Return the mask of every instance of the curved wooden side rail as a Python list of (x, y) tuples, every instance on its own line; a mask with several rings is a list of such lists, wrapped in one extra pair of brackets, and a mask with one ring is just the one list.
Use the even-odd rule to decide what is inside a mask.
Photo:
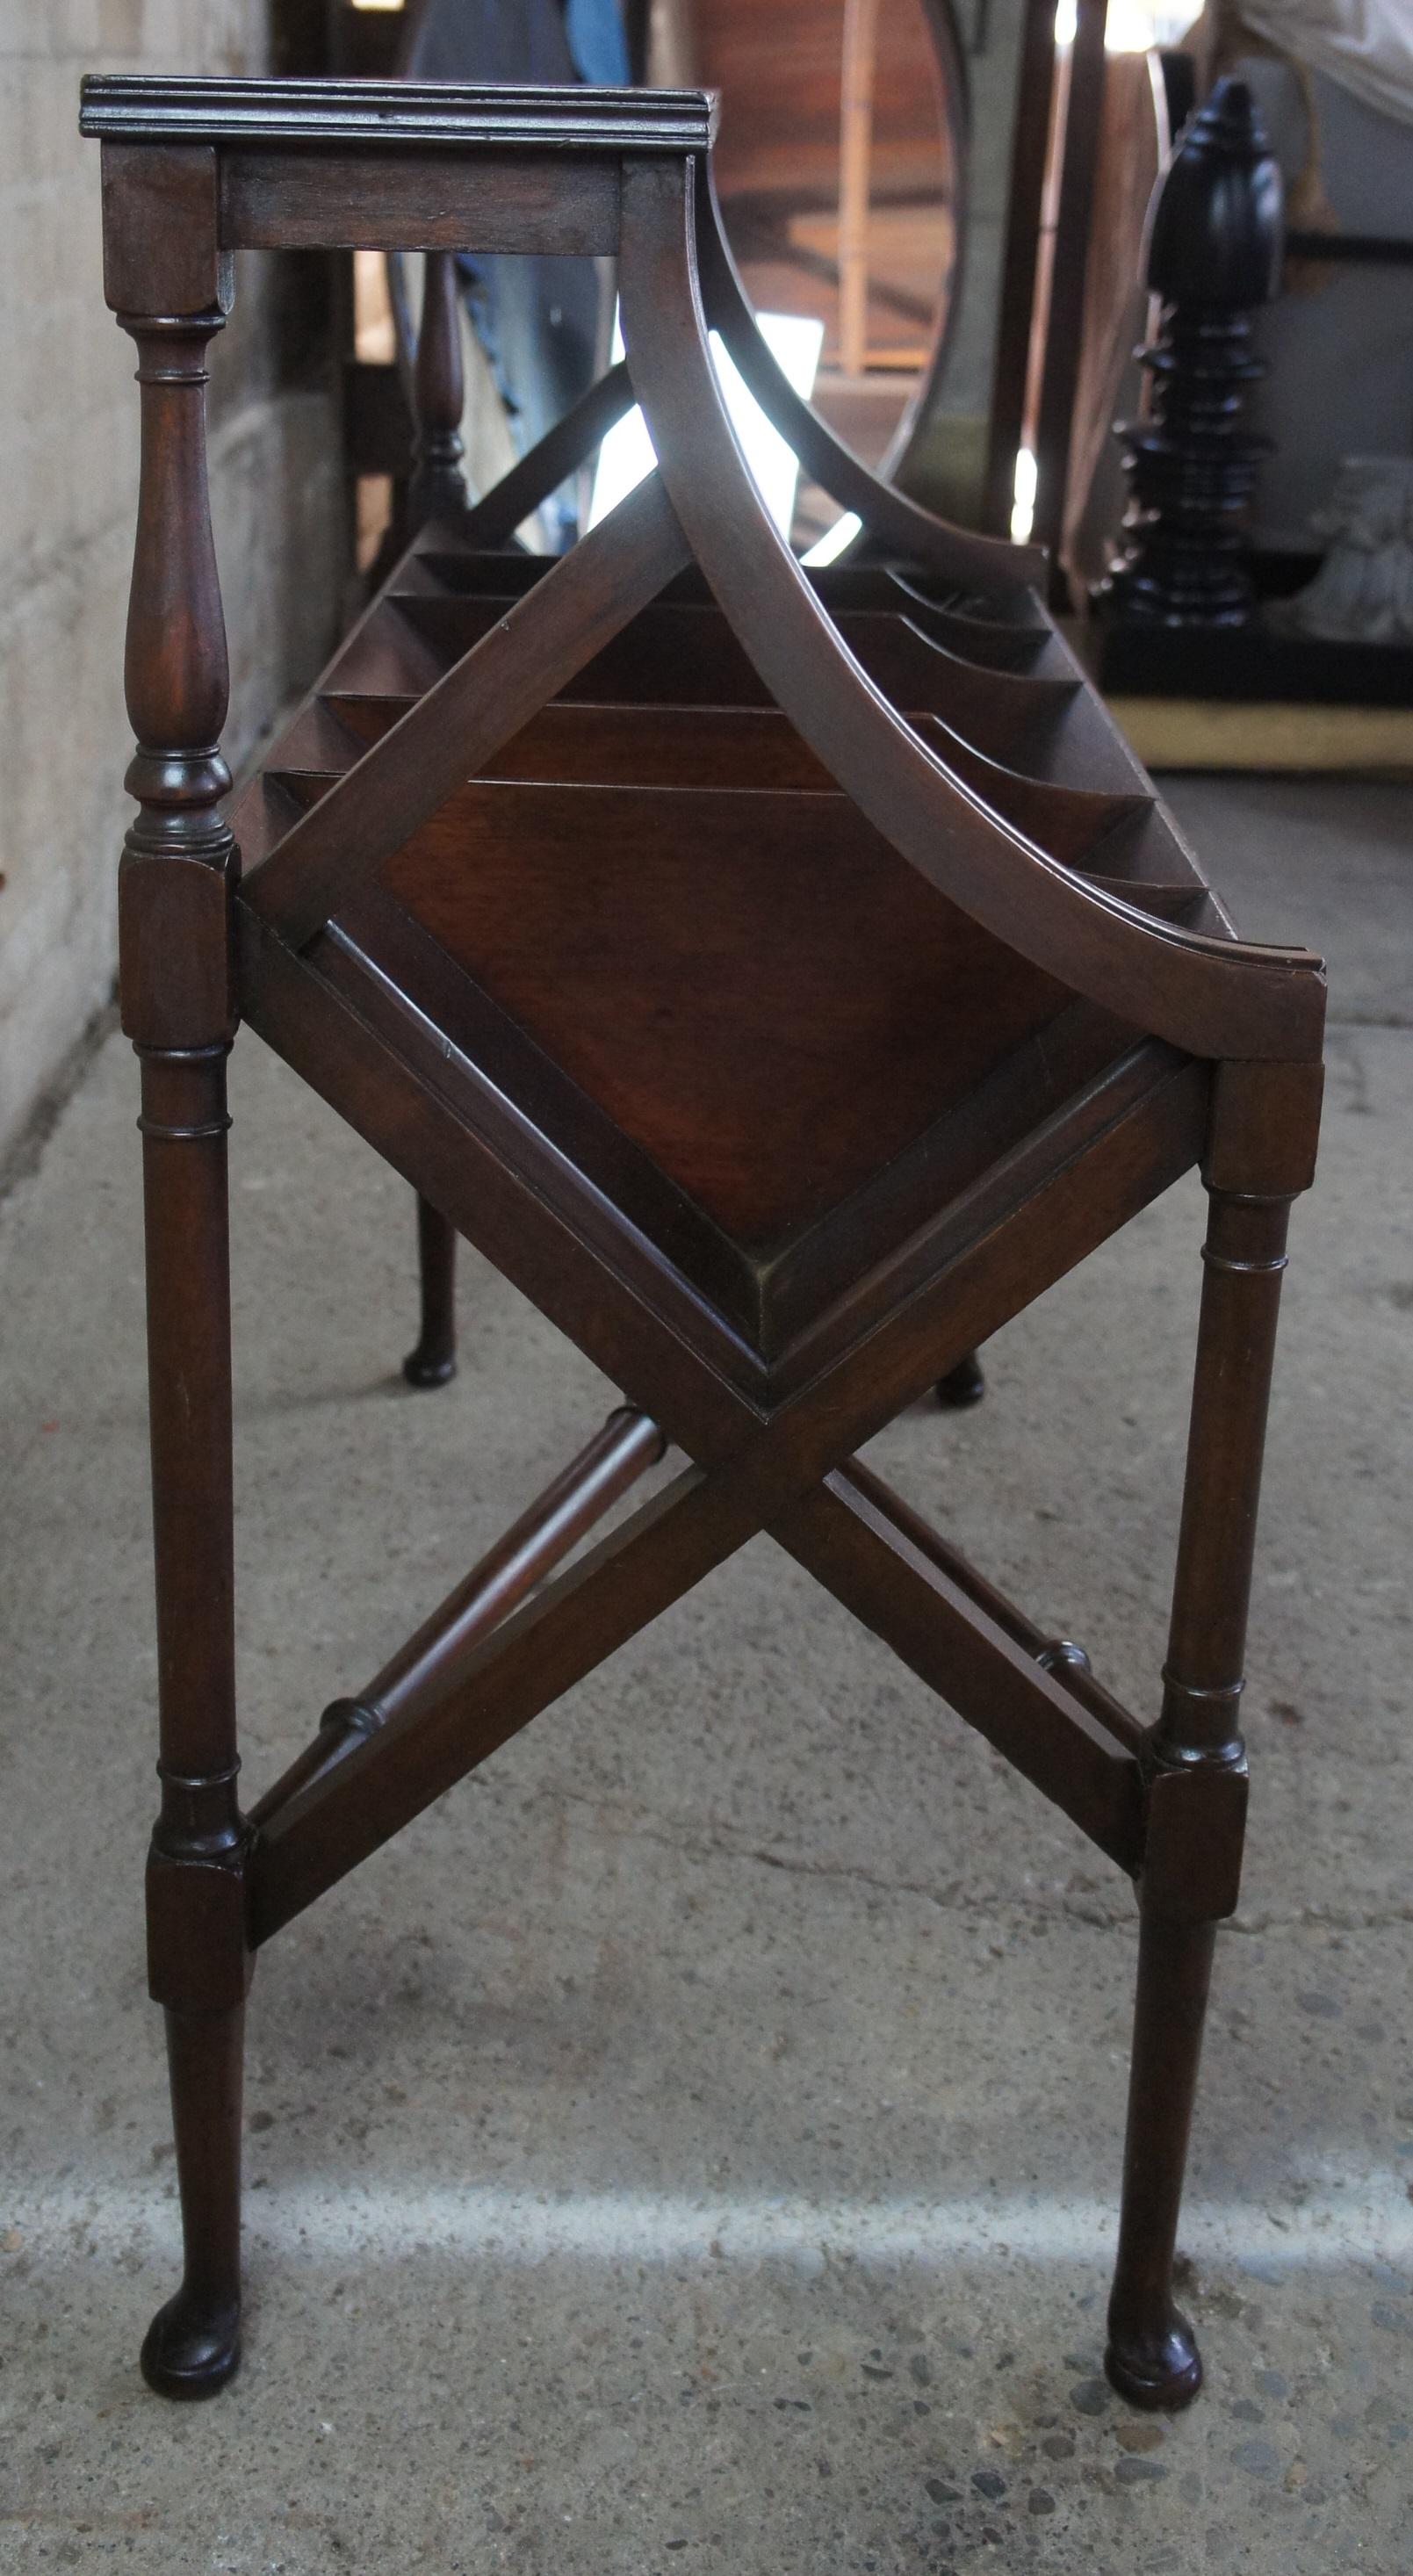
[(683, 164), (664, 161), (625, 170), (620, 290), (629, 363), (679, 521), (715, 596), (773, 697), (875, 827), (942, 893), (1008, 946), (1089, 1000), (1196, 1056), (1296, 1060), (1318, 1057), (1323, 1026), (1324, 978), (1320, 959), (1304, 950), (1259, 947), (1187, 931), (1142, 913), (1106, 889), (1085, 881), (991, 815), (966, 784), (933, 755), (875, 687), (843, 642), (755, 491), (738, 447), (712, 365), (696, 261), (697, 189)]
[[(701, 247), (704, 295), (709, 317), (763, 411), (815, 481), (861, 520), (867, 533), (912, 562), (961, 586), (1002, 595), (1024, 593), (1044, 583), (1047, 560), (1043, 549), (992, 538), (954, 526), (919, 506), (863, 464), (791, 385), (762, 335), (726, 240), (706, 162), (701, 201), (710, 212)], [(629, 366), (620, 360), (482, 499), (471, 513), (465, 532), (470, 543), (497, 547), (593, 450), (636, 399)]]

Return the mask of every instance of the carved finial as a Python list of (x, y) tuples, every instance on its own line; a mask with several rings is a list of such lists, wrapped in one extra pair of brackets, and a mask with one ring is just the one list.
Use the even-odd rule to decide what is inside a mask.
[(1164, 306), (1158, 337), (1141, 355), (1153, 386), (1151, 418), (1119, 425), (1132, 496), (1126, 523), (1127, 548), (1095, 595), (1100, 611), (1131, 622), (1228, 627), (1248, 623), (1256, 608), (1244, 527), (1260, 463), (1271, 443), (1241, 429), (1246, 388), (1266, 371), (1251, 349), (1251, 312), (1277, 292), (1283, 239), (1282, 184), (1248, 87), (1224, 78), (1186, 128), (1155, 196), (1147, 281)]

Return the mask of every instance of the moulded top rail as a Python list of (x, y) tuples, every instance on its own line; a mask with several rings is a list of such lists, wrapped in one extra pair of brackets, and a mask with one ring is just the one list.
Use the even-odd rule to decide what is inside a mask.
[(714, 139), (718, 97), (710, 91), (416, 83), (376, 80), (318, 80), (174, 77), (94, 74), (82, 82), (80, 126), (84, 135), (112, 142), (284, 146), (342, 144), (395, 148), (465, 146), (664, 153), (705, 151)]

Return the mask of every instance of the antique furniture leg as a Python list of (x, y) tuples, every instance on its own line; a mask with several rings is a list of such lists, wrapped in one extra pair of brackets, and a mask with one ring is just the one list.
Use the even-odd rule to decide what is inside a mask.
[(181, 2289), (154, 2315), (140, 2351), (143, 2376), (156, 2393), (183, 2399), (212, 2396), (234, 2375), (240, 2359), (240, 2244), (241, 2134), (244, 2008), (237, 2006), (225, 2012), (201, 2014), (166, 2013), (166, 2025), (184, 2245)]
[(461, 430), (465, 399), (459, 292), (455, 256), (447, 250), (427, 253), (423, 304), (413, 374), (416, 427), (415, 461), (408, 493), (408, 519), (413, 532), (432, 518), (447, 515), (457, 519), (467, 511), (468, 498), (463, 466), (464, 445)]
[(936, 1383), (935, 1398), (942, 1408), (958, 1410), (970, 1408), (981, 1400), (985, 1391), (985, 1380), (976, 1351), (970, 1351)]
[[(215, 254), (213, 155), (161, 153), (148, 184), (163, 196), (174, 230), (173, 277), (154, 277), (122, 235), (109, 260), (109, 297), (138, 347), (142, 408), (141, 492), (127, 643), (127, 703), (139, 744), (126, 783), (141, 807), (126, 839), (119, 877), (123, 1019), (141, 1060), (151, 1439), (158, 1631), (161, 1806), (147, 1872), (150, 1987), (165, 2009), (185, 2256), (182, 2287), (152, 2321), (141, 2356), (148, 2383), (169, 2396), (206, 2396), (232, 2375), (239, 2357), (239, 2179), (242, 2022), (250, 1956), (245, 1937), (244, 1873), (248, 1836), (236, 1799), (231, 1430), (225, 1063), (235, 1024), (229, 916), (238, 853), (217, 804), (231, 783), (217, 744), (228, 695), (225, 635), (209, 518), (205, 455), (205, 350), (222, 323), (226, 266)], [(129, 309), (145, 287), (157, 310)], [(208, 309), (185, 309), (203, 291)]]
[[(152, 1994), (165, 2006), (185, 2254), (182, 2288), (153, 2321), (141, 2355), (145, 2377), (167, 2395), (208, 2395), (231, 2375), (238, 2361), (240, 2086), (243, 2003), (248, 1971), (243, 1882), (247, 1835), (236, 1801), (230, 1383), (223, 1041), (193, 1050), (142, 1049), (151, 1422), (159, 1659), (162, 1801), (148, 1865), (149, 1974)], [(158, 871), (191, 861), (136, 860), (141, 889), (125, 882), (124, 992), (131, 1005), (133, 953), (144, 935), (132, 907), (162, 905)]]
[(456, 1374), (455, 1292), (456, 1231), (428, 1199), (417, 1196), (417, 1227), (420, 1291), (420, 1330), (418, 1342), (403, 1362), (403, 1376), (411, 1387), (424, 1389), (443, 1386)]
[(1246, 1794), (1246, 1764), (1238, 1717), (1265, 1428), (1290, 1202), (1311, 1177), (1319, 1069), (1270, 1067), (1224, 1066), (1218, 1075), (1212, 1140), (1205, 1172), (1210, 1207), (1185, 1486), (1162, 1713), (1150, 1740), (1152, 1765), (1145, 1860), (1139, 1876), (1140, 1949), (1122, 2207), (1106, 2361), (1109, 2379), (1134, 2404), (1172, 2409), (1188, 2402), (1201, 2384), (1202, 2366), (1191, 2327), (1173, 2303), (1172, 2276), (1182, 2185), (1217, 1923), (1237, 1902)]
[[(417, 438), (414, 470), (408, 493), (408, 520), (413, 531), (440, 514), (465, 515), (468, 499), (463, 467), (464, 371), (456, 258), (451, 252), (437, 251), (426, 256), (424, 294), (414, 369)], [(456, 1232), (430, 1202), (418, 1195), (417, 1218), (421, 1319), (418, 1343), (403, 1362), (403, 1376), (411, 1387), (428, 1390), (446, 1384), (456, 1373), (455, 1271)]]

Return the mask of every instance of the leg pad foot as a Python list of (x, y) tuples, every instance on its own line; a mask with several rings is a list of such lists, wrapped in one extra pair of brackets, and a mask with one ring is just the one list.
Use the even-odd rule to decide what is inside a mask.
[(156, 2313), (142, 2345), (140, 2364), (144, 2379), (157, 2394), (182, 2400), (201, 2399), (213, 2395), (234, 2376), (240, 2361), (240, 2310), (235, 2303), (224, 2307), (198, 2306), (183, 2290)]
[(1149, 2410), (1177, 2411), (1190, 2404), (1203, 2382), (1203, 2367), (1190, 2324), (1175, 2311), (1162, 2331), (1129, 2335), (1111, 2334), (1104, 2361), (1105, 2373), (1114, 2389), (1131, 2404)]
[(969, 1353), (950, 1371), (936, 1383), (935, 1392), (937, 1403), (947, 1409), (967, 1409), (980, 1401), (985, 1393), (985, 1378), (975, 1353)]
[(420, 1345), (403, 1362), (402, 1373), (409, 1386), (419, 1389), (430, 1389), (443, 1386), (456, 1375), (457, 1363), (454, 1354), (438, 1351), (425, 1352)]

